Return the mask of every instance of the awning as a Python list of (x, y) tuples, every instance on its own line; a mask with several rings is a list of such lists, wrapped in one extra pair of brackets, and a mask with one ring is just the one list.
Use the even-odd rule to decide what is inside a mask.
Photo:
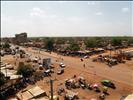
[(133, 94), (131, 94), (127, 96), (124, 100), (133, 100)]
[(95, 83), (91, 86), (94, 88), (95, 88), (99, 86), (98, 83)]
[(16, 95), (18, 99), (19, 98), (21, 100), (28, 100), (34, 97), (33, 96), (33, 95), (27, 91), (26, 92), (20, 93), (19, 93)]
[(124, 100), (133, 100), (133, 94), (131, 94), (127, 96)]
[[(21, 100), (32, 100), (30, 99), (34, 100), (35, 96), (36, 97), (46, 92), (40, 88), (41, 87), (36, 86), (32, 88), (28, 90), (27, 90), (24, 92), (18, 92), (20, 93), (16, 94), (17, 98), (19, 98)], [(44, 99), (40, 99), (39, 97), (36, 99), (35, 100), (48, 100), (43, 98)], [(41, 96), (41, 98), (42, 98), (42, 97)]]
[(11, 80), (15, 79), (22, 78), (22, 75), (11, 75), (10, 78)]
[(46, 92), (39, 87), (37, 86), (35, 87), (28, 90), (34, 97), (35, 97), (44, 93)]

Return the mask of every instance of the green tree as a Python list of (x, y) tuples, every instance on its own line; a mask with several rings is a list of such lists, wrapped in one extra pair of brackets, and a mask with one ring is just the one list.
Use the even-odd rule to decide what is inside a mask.
[(6, 42), (6, 43), (3, 44), (3, 48), (10, 48), (10, 44)]
[(65, 38), (57, 38), (55, 42), (57, 44), (65, 44), (65, 40), (66, 42)]
[(54, 43), (53, 39), (47, 39), (45, 42), (45, 48), (50, 51), (53, 51), (54, 49), (54, 45), (53, 47)]
[(92, 48), (97, 47), (98, 44), (96, 39), (92, 38), (91, 38), (85, 41), (86, 48), (87, 47), (88, 48)]
[(129, 38), (128, 41), (128, 45), (129, 45), (133, 44), (133, 38)]
[(1, 71), (0, 74), (0, 86), (1, 86), (5, 83), (6, 79), (3, 73)]
[(122, 45), (122, 38), (118, 37), (116, 37), (112, 38), (112, 42), (111, 40), (113, 46), (118, 46)]
[(18, 74), (23, 76), (24, 77), (28, 77), (32, 75), (33, 73), (33, 69), (31, 65), (29, 64), (24, 64), (24, 62), (20, 62), (18, 66), (17, 73)]
[(69, 47), (68, 46), (67, 50), (74, 51), (79, 51), (80, 49), (79, 45), (77, 43), (73, 42), (74, 43), (71, 43)]

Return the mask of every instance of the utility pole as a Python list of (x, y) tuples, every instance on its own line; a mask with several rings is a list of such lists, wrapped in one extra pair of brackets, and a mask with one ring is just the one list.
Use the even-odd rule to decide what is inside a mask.
[(50, 79), (50, 88), (51, 92), (50, 90), (51, 96), (50, 100), (53, 100), (53, 81), (54, 80)]

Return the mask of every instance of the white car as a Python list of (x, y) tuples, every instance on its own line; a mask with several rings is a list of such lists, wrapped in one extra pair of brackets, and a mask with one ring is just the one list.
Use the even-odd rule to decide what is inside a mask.
[(85, 59), (89, 58), (89, 56), (84, 56), (84, 60)]
[(63, 68), (66, 66), (64, 63), (60, 63), (60, 67)]

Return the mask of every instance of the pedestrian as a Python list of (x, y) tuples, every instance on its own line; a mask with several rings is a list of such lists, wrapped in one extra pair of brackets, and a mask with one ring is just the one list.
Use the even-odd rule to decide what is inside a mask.
[(85, 62), (83, 65), (84, 69), (85, 67)]
[(76, 75), (74, 75), (73, 78), (76, 78)]
[(105, 94), (103, 92), (99, 97), (100, 100), (105, 100)]
[(82, 57), (81, 60), (82, 61), (83, 61)]
[(63, 62), (63, 57), (62, 60)]

